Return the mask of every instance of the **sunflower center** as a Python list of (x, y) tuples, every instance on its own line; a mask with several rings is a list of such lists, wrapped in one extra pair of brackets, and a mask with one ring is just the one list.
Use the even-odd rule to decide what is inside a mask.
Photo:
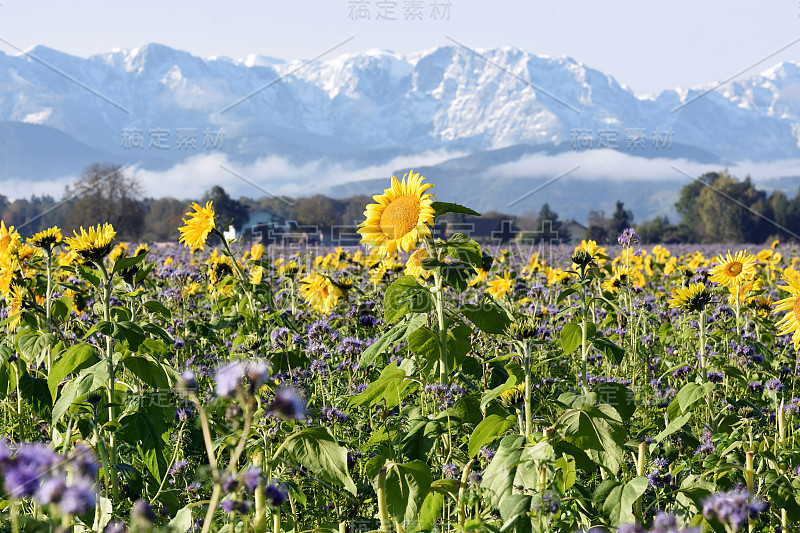
[(741, 263), (735, 261), (726, 266), (726, 274), (731, 277), (738, 276), (742, 271), (743, 267)]
[(796, 297), (794, 303), (793, 307), (793, 311), (795, 318), (798, 323), (800, 323), (800, 297)]
[(416, 227), (418, 223), (420, 211), (419, 200), (416, 196), (405, 195), (397, 198), (386, 206), (381, 216), (380, 223), (381, 231), (385, 234), (388, 239), (395, 239), (403, 237)]

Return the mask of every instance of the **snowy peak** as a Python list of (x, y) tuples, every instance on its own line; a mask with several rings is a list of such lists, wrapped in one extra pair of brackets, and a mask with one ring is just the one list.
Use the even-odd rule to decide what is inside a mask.
[(406, 55), (377, 49), (334, 57), (310, 63), (300, 60), (286, 61), (255, 53), (235, 60), (223, 57), (203, 58), (155, 42), (135, 49), (113, 51), (84, 59), (39, 46), (29, 52), (63, 72), (64, 76), (26, 56), (0, 54), (0, 120), (27, 122), (55, 128), (94, 148), (119, 153), (119, 132), (125, 128), (162, 129), (221, 127), (229, 133), (227, 149), (231, 158), (277, 155), (342, 157), (346, 154), (385, 148), (410, 153), (433, 149), (486, 150), (522, 144), (570, 146), (576, 131), (589, 132), (596, 144), (599, 130), (617, 129), (621, 142), (627, 130), (674, 131), (674, 141), (732, 160), (763, 160), (798, 156), (800, 137), (800, 65), (792, 62), (779, 63), (757, 75), (736, 80), (709, 92), (714, 85), (666, 90), (656, 96), (638, 95), (608, 74), (569, 58), (538, 55), (512, 47), (472, 50), (454, 43)]

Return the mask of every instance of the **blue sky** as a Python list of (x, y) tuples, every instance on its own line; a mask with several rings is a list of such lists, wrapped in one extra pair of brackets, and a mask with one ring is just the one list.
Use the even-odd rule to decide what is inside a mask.
[[(125, 1), (83, 0), (68, 2), (53, 0), (0, 0), (0, 37), (22, 48), (41, 44), (83, 57), (117, 48), (133, 48), (149, 42), (158, 42), (202, 56), (225, 55), (236, 58), (255, 53), (288, 59), (311, 58), (349, 37), (355, 38), (328, 56), (377, 48), (408, 52), (449, 44), (445, 34), (472, 48), (514, 46), (540, 55), (566, 55), (609, 74), (639, 93), (725, 80), (800, 37), (800, 3), (795, 1), (757, 2), (750, 0), (595, 1), (557, 0), (543, 2), (451, 0), (449, 20), (431, 18), (432, 2), (445, 3), (449, 0), (383, 0), (386, 6), (394, 5), (395, 20), (375, 20), (381, 0), (364, 0), (371, 20), (351, 20), (351, 0), (295, 0), (254, 2), (195, 0)], [(782, 60), (800, 60), (800, 42), (742, 75), (753, 75)], [(422, 5), (422, 20), (405, 20), (405, 11), (414, 1)], [(15, 53), (2, 43), (0, 51)]]

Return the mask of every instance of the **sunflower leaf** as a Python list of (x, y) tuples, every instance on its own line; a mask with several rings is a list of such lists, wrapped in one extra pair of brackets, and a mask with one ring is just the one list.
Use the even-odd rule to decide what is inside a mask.
[(458, 204), (445, 202), (434, 202), (430, 205), (435, 211), (434, 218), (438, 217), (447, 213), (458, 213), (476, 216), (482, 216), (477, 212), (464, 206)]

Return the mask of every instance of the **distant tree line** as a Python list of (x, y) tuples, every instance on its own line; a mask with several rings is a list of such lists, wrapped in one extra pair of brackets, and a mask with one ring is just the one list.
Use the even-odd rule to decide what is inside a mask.
[[(62, 200), (47, 195), (11, 200), (0, 194), (0, 217), (8, 225), (14, 225), (24, 234), (31, 234), (56, 224), (69, 233), (74, 229), (103, 222), (112, 222), (121, 240), (176, 241), (182, 219), (192, 201), (213, 201), (221, 226), (233, 225), (238, 231), (243, 228), (253, 210), (263, 209), (302, 225), (316, 226), (326, 232), (331, 226), (356, 224), (363, 220), (363, 210), (372, 198), (363, 194), (337, 200), (320, 194), (296, 199), (272, 196), (255, 199), (244, 197), (235, 200), (220, 186), (214, 186), (199, 199), (145, 198), (139, 180), (113, 164), (94, 164), (86, 169), (77, 181), (66, 188)], [(618, 200), (614, 211), (609, 217), (602, 210), (588, 212), (586, 237), (603, 244), (614, 243), (618, 234), (625, 228), (635, 226), (643, 243), (765, 242), (775, 237), (791, 241), (800, 231), (800, 189), (791, 200), (783, 191), (767, 192), (756, 188), (748, 175), (743, 181), (724, 171), (707, 173), (682, 188), (675, 208), (681, 218), (676, 225), (663, 215), (635, 225), (633, 212)], [(531, 210), (520, 216), (491, 211), (482, 217), (510, 220), (516, 233), (533, 232), (545, 239), (558, 236), (558, 229), (562, 222), (546, 202), (536, 211)], [(465, 215), (447, 214), (442, 219), (452, 222), (466, 222)]]

